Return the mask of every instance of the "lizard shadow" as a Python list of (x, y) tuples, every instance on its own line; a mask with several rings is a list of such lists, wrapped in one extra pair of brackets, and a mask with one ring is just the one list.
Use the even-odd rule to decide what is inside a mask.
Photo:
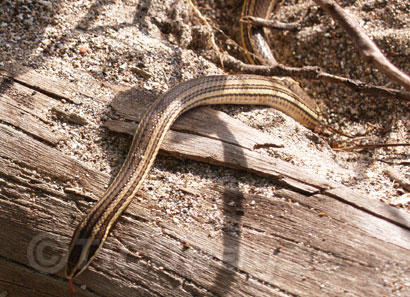
[[(211, 249), (214, 253), (210, 255), (217, 261), (212, 261), (213, 269), (212, 267), (214, 281), (210, 290), (219, 295), (224, 295), (229, 292), (236, 279), (239, 275), (240, 252), (242, 236), (242, 218), (245, 214), (243, 203), (244, 203), (244, 198), (240, 190), (238, 183), (234, 183), (229, 188), (223, 187), (221, 191), (222, 201), (222, 206), (220, 210), (222, 214), (222, 252), (219, 248)], [(174, 124), (171, 129), (183, 133), (187, 140), (194, 138), (203, 133), (207, 133), (204, 137), (210, 137), (215, 139), (221, 147), (222, 155), (222, 159), (228, 163), (236, 162), (246, 166), (246, 159), (243, 149), (229, 129), (224, 121), (218, 119), (208, 107), (199, 107), (184, 113)], [(111, 107), (116, 115), (123, 119), (137, 121), (141, 118), (144, 109), (155, 99), (154, 95), (138, 90), (130, 89), (126, 91), (119, 92), (112, 102)], [(109, 130), (122, 133), (131, 134), (135, 126), (125, 122), (120, 123), (117, 121), (115, 125), (110, 124), (106, 125)], [(181, 142), (181, 137), (174, 133), (174, 137), (171, 136), (170, 141)], [(211, 157), (207, 161), (205, 157), (204, 162), (215, 164)], [(235, 151), (232, 155), (232, 146), (235, 146)], [(209, 127), (208, 122), (214, 123)], [(119, 151), (114, 148), (113, 153)], [(126, 130), (121, 125), (127, 126)], [(116, 166), (115, 161), (111, 165)], [(216, 241), (213, 244), (221, 244)], [(194, 277), (191, 281), (196, 282)]]

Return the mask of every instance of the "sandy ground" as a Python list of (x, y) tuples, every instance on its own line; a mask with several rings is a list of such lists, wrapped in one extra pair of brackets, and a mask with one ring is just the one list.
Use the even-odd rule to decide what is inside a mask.
[[(95, 87), (103, 83), (125, 84), (158, 95), (180, 82), (196, 77), (225, 72), (205, 58), (210, 45), (208, 31), (184, 0), (98, 0), (60, 1), (34, 0), (2, 0), (0, 4), (0, 66), (22, 64), (50, 76), (68, 80), (94, 94), (94, 98), (81, 98), (83, 105), (72, 107), (90, 122), (86, 127), (56, 123), (52, 128), (69, 136), (57, 146), (59, 150), (113, 176), (119, 170), (130, 143), (130, 138), (111, 133), (101, 127), (107, 118), (117, 118), (108, 104), (114, 95), (108, 89)], [(228, 106), (220, 109), (251, 126), (278, 137), (285, 144), (285, 148), (271, 148), (263, 153), (285, 160), (355, 189), (373, 199), (383, 200), (391, 204), (410, 209), (410, 194), (383, 173), (386, 168), (392, 168), (410, 180), (410, 149), (406, 147), (394, 147), (348, 152), (336, 152), (329, 147), (332, 142), (343, 143), (347, 140), (339, 136), (319, 135), (306, 129), (283, 114), (265, 108)], [(280, 20), (295, 21), (305, 15), (310, 7), (309, 20), (299, 32), (271, 32), (270, 37), (278, 61), (292, 66), (317, 65), (329, 72), (384, 86), (398, 87), (375, 68), (364, 63), (352, 43), (334, 21), (309, 1), (287, 1), (279, 13)], [(408, 102), (364, 96), (345, 88), (320, 82), (301, 81), (301, 86), (318, 102), (326, 123), (352, 134), (367, 132), (367, 137), (358, 143), (387, 143), (410, 142), (410, 110)], [(204, 185), (223, 185), (247, 192), (268, 195), (278, 186), (266, 179), (246, 173), (191, 161), (159, 156), (143, 190), (151, 193), (158, 202), (166, 204), (166, 213), (180, 216), (189, 221), (189, 210), (194, 210), (197, 202), (184, 200), (182, 188)], [(407, 0), (385, 1), (346, 1), (339, 1), (350, 12), (358, 18), (361, 25), (392, 62), (410, 74), (410, 4)], [(234, 40), (238, 40), (238, 23), (241, 1), (200, 0), (195, 3), (214, 28), (221, 51), (232, 50), (221, 32)]]

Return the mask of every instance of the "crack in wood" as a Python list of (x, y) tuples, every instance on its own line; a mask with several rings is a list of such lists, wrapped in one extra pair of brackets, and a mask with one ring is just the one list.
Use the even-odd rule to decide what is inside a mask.
[[(409, 221), (399, 220), (396, 219), (400, 219), (400, 213), (398, 210), (396, 211), (397, 215), (394, 220), (390, 216), (386, 216), (378, 212), (373, 211), (370, 209), (366, 207), (364, 207), (354, 202), (355, 201), (348, 200), (333, 192), (330, 190), (337, 190), (337, 188), (332, 189), (324, 191), (324, 195), (325, 194), (337, 200), (353, 207), (359, 210), (386, 221), (404, 229), (408, 231), (410, 231), (410, 226)], [(392, 208), (391, 211), (393, 211), (394, 212)]]
[(70, 103), (78, 105), (80, 104), (77, 100), (73, 100), (73, 99), (67, 96), (53, 92), (54, 91), (44, 89), (44, 87), (35, 85), (36, 84), (28, 83), (27, 81), (20, 79), (13, 75), (2, 73), (0, 73), (0, 74), (8, 79), (20, 84), (26, 87), (43, 94), (57, 100), (65, 100)]

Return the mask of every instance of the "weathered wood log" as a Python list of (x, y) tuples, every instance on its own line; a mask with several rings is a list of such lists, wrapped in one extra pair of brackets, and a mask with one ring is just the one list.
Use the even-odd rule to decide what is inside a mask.
[[(189, 224), (182, 224), (171, 217), (158, 216), (162, 207), (147, 193), (142, 193), (121, 218), (104, 247), (90, 268), (75, 280), (77, 296), (343, 296), (404, 296), (410, 294), (408, 275), (410, 271), (410, 216), (405, 212), (362, 196), (340, 185), (279, 160), (257, 153), (253, 149), (259, 145), (280, 145), (277, 141), (255, 130), (238, 123), (224, 114), (206, 108), (183, 116), (168, 134), (161, 151), (166, 154), (249, 171), (273, 180), (286, 187), (273, 192), (272, 196), (249, 195), (228, 187), (188, 186), (180, 190), (199, 201), (205, 210), (215, 207), (223, 213), (223, 228), (215, 233), (212, 228), (213, 222), (203, 213), (197, 213)], [(69, 296), (68, 286), (63, 277), (62, 268), (68, 243), (76, 225), (109, 184), (110, 177), (57, 150), (54, 145), (64, 136), (51, 131), (48, 114), (57, 108), (59, 113), (65, 113), (59, 106), (66, 104), (82, 104), (71, 95), (80, 92), (64, 82), (54, 81), (45, 88), (47, 77), (25, 70), (17, 74), (3, 70), (1, 74), (0, 98), (0, 296)], [(143, 109), (118, 95), (121, 104), (113, 103), (114, 110), (124, 118), (138, 121)], [(134, 126), (128, 122), (110, 121), (105, 124), (109, 129), (130, 134)], [(204, 114), (213, 125), (200, 126)], [(59, 118), (69, 121), (70, 115)]]

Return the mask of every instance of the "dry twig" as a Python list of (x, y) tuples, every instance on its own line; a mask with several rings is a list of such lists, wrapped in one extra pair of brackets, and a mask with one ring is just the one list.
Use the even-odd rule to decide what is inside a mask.
[(341, 147), (333, 148), (333, 150), (338, 151), (350, 151), (368, 149), (375, 149), (385, 147), (391, 147), (406, 146), (410, 146), (410, 143), (386, 143), (384, 144), (365, 144), (361, 145), (359, 144), (351, 146)]
[[(219, 52), (219, 48), (216, 43), (214, 33), (212, 27), (205, 18), (200, 11), (194, 4), (191, 0), (188, 0), (189, 5), (190, 5), (194, 12), (198, 17), (204, 24), (208, 29), (211, 34), (211, 40), (210, 40), (212, 48), (217, 52)], [(220, 59), (220, 61), (222, 68), (224, 67), (222, 59)]]
[(315, 0), (313, 1), (329, 14), (346, 32), (357, 46), (361, 55), (367, 63), (372, 64), (406, 89), (410, 91), (410, 77), (395, 66), (386, 58), (377, 46), (366, 34), (361, 28), (357, 21), (346, 11), (334, 1), (330, 0)]
[(290, 67), (280, 64), (273, 66), (263, 66), (246, 64), (239, 60), (229, 55), (223, 55), (222, 59), (225, 66), (235, 71), (251, 74), (270, 76), (287, 76), (295, 78), (296, 77), (314, 80), (320, 80), (332, 83), (344, 85), (358, 92), (361, 92), (365, 94), (381, 96), (389, 98), (410, 101), (410, 92), (393, 89), (385, 87), (367, 84), (361, 81), (338, 76), (322, 71), (318, 66)]

